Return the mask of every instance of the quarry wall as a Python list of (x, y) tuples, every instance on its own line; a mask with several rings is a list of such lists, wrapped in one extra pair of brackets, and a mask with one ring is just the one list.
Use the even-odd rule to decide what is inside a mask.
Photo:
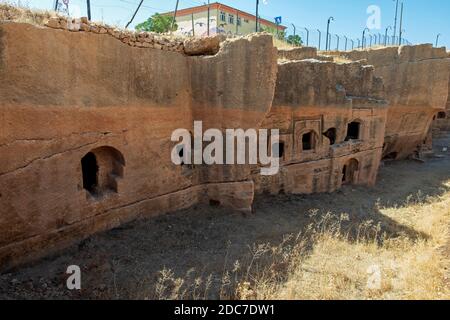
[[(276, 52), (268, 35), (224, 43), (223, 51), (212, 57), (191, 57), (178, 52), (132, 47), (108, 35), (40, 28), (25, 24), (6, 23), (0, 26), (1, 59), (0, 70), (0, 191), (0, 264), (4, 269), (21, 261), (28, 261), (98, 231), (108, 229), (139, 217), (185, 208), (202, 201), (209, 202), (209, 195), (237, 209), (249, 209), (253, 200), (253, 183), (244, 177), (249, 168), (223, 169), (217, 173), (200, 168), (173, 165), (170, 156), (173, 144), (170, 140), (172, 132), (179, 128), (192, 128), (194, 118), (203, 113), (207, 102), (210, 108), (204, 118), (205, 124), (221, 128), (219, 121), (226, 127), (253, 127), (258, 125), (271, 107), (276, 77)], [(99, 181), (93, 197), (83, 182), (82, 161), (91, 152), (97, 159)], [(254, 82), (251, 95), (244, 92), (250, 73)], [(258, 54), (258, 63), (241, 57), (247, 53)]]
[[(435, 133), (438, 134), (443, 131), (446, 132), (450, 131), (450, 79), (449, 77), (448, 90), (448, 97), (446, 106), (445, 111), (441, 110), (435, 115), (434, 124)], [(447, 52), (448, 56), (449, 60), (450, 58), (450, 52)]]
[[(255, 194), (265, 192), (298, 194), (335, 191), (345, 184), (371, 185), (375, 183), (386, 135), (404, 138), (402, 127), (388, 117), (407, 109), (409, 125), (418, 115), (441, 107), (444, 83), (448, 87), (448, 71), (439, 70), (447, 63), (439, 56), (425, 56), (429, 50), (420, 48), (393, 57), (395, 63), (387, 61), (381, 72), (364, 62), (334, 63), (313, 53), (297, 51), (279, 61), (280, 55), (273, 45), (271, 36), (262, 34), (220, 42), (216, 39), (188, 40), (181, 44), (176, 40), (165, 47), (135, 45), (108, 31), (70, 30), (58, 24), (45, 28), (19, 23), (0, 23), (0, 270), (5, 270), (49, 254), (100, 231), (110, 229), (132, 220), (190, 207), (198, 203), (221, 205), (250, 213)], [(272, 177), (259, 175), (259, 165), (174, 165), (170, 156), (175, 143), (170, 139), (173, 131), (180, 128), (191, 130), (196, 120), (202, 120), (204, 128), (233, 129), (267, 128), (280, 130), (280, 172)], [(394, 68), (406, 85), (396, 103), (396, 111), (391, 111), (388, 102), (395, 92), (386, 90), (382, 75), (392, 76)], [(144, 44), (152, 35), (141, 34), (134, 37)], [(426, 80), (436, 82), (430, 88), (423, 85)], [(413, 90), (423, 90), (422, 96)], [(412, 81), (419, 78), (418, 86)]]
[(403, 159), (414, 153), (420, 153), (422, 149), (429, 147), (433, 118), (441, 111), (445, 111), (448, 93), (449, 66), (450, 61), (444, 48), (434, 48), (430, 45), (393, 47), (376, 49), (364, 51), (355, 51), (338, 54), (348, 59), (355, 60), (363, 60), (375, 67), (375, 74), (383, 79), (389, 107), (387, 119), (385, 143), (383, 157), (394, 159)]
[[(299, 193), (332, 192), (347, 183), (353, 184), (374, 185), (377, 175), (383, 142), (387, 105), (384, 99), (384, 92), (382, 80), (375, 77), (373, 67), (368, 67), (359, 63), (339, 64), (314, 60), (302, 60), (304, 61), (283, 62), (279, 64), (278, 74), (274, 100), (272, 108), (262, 127), (281, 129), (280, 140), (283, 146), (281, 174), (269, 177), (253, 176), (259, 190), (275, 194), (280, 192)], [(355, 126), (357, 132), (351, 137), (348, 130), (351, 125)]]

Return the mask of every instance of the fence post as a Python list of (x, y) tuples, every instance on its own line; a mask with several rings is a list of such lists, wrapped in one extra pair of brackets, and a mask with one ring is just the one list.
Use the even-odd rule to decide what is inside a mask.
[(92, 20), (91, 15), (91, 7), (90, 0), (87, 0), (87, 8), (88, 20), (90, 21)]

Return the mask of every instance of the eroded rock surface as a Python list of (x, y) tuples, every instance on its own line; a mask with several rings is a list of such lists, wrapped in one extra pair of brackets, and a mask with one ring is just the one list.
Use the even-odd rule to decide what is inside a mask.
[[(78, 31), (61, 25), (61, 20), (49, 20), (47, 28), (15, 23), (0, 23), (0, 269), (4, 270), (49, 254), (100, 231), (116, 227), (128, 221), (190, 207), (198, 203), (224, 206), (250, 213), (255, 193), (295, 193), (333, 192), (345, 184), (374, 185), (383, 153), (398, 152), (400, 157), (412, 153), (422, 143), (436, 110), (445, 109), (449, 79), (448, 59), (438, 50), (423, 46), (364, 53), (347, 53), (352, 60), (365, 60), (361, 62), (337, 63), (322, 60), (314, 53), (280, 60), (270, 35), (263, 34), (223, 41), (217, 38), (179, 42), (145, 33), (137, 34), (118, 33), (103, 26), (83, 23)], [(175, 165), (170, 157), (176, 143), (170, 140), (175, 129), (193, 130), (193, 121), (202, 121), (204, 129), (280, 129), (281, 139), (278, 147), (281, 164), (279, 174), (262, 177), (259, 165)]]
[[(435, 115), (434, 122), (434, 129), (436, 129), (436, 134), (438, 134), (439, 135), (441, 131), (447, 132), (450, 131), (450, 79), (449, 77), (448, 92), (448, 97), (445, 111), (440, 111)], [(450, 60), (450, 52), (448, 52), (448, 57)]]
[(214, 55), (218, 53), (220, 49), (220, 43), (226, 39), (224, 36), (218, 35), (217, 36), (201, 38), (191, 38), (184, 41), (184, 53), (188, 55), (194, 56), (203, 55)]
[(408, 46), (384, 48), (365, 51), (355, 51), (341, 54), (347, 58), (353, 60), (363, 60), (375, 67), (375, 74), (383, 79), (386, 92), (386, 97), (389, 103), (389, 108), (386, 129), (385, 147), (382, 156), (392, 159), (402, 159), (414, 154), (419, 154), (423, 148), (429, 148), (432, 120), (441, 111), (445, 111), (448, 93), (449, 69), (450, 61), (444, 48), (434, 48), (430, 45), (419, 45), (417, 46)]

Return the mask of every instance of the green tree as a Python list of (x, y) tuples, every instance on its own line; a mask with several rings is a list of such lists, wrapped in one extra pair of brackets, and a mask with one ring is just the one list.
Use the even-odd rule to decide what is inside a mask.
[(287, 37), (287, 42), (292, 45), (296, 46), (300, 46), (304, 43), (299, 35), (291, 35)]
[(158, 13), (154, 14), (154, 15), (144, 22), (139, 24), (134, 28), (139, 31), (143, 31), (161, 33), (166, 33), (170, 31), (175, 31), (179, 28), (178, 27), (175, 23), (173, 30), (171, 30), (173, 19), (173, 17), (169, 16), (164, 16)]
[(278, 37), (280, 40), (285, 40), (286, 38), (286, 32), (284, 31), (278, 31), (278, 33), (275, 32), (275, 33)]

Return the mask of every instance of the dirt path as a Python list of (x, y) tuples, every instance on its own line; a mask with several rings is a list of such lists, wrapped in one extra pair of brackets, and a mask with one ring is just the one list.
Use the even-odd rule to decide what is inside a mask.
[[(349, 187), (332, 194), (304, 196), (289, 196), (281, 195), (277, 197), (263, 196), (257, 198), (253, 215), (244, 215), (224, 209), (200, 206), (160, 217), (131, 223), (120, 228), (94, 236), (80, 244), (67, 250), (61, 255), (44, 260), (31, 267), (24, 268), (15, 273), (0, 276), (0, 299), (31, 298), (155, 298), (156, 285), (159, 271), (165, 268), (172, 269), (175, 277), (190, 279), (200, 276), (214, 275), (212, 282), (219, 283), (224, 267), (231, 268), (235, 260), (240, 260), (248, 254), (250, 246), (255, 243), (280, 243), (286, 234), (297, 233), (305, 228), (310, 222), (309, 213), (315, 210), (320, 214), (331, 213), (338, 216), (344, 212), (349, 214), (351, 223), (358, 223), (362, 220), (368, 219), (381, 223), (383, 231), (390, 236), (405, 234), (411, 237), (428, 237), (390, 219), (377, 210), (377, 203), (383, 206), (398, 206), (403, 204), (411, 194), (416, 195), (420, 189), (421, 197), (440, 195), (449, 190), (450, 172), (450, 152), (440, 152), (444, 146), (450, 146), (450, 137), (446, 137), (435, 142), (439, 157), (430, 158), (423, 164), (411, 161), (395, 162), (381, 168), (378, 184), (373, 188)], [(65, 271), (68, 265), (79, 265), (82, 270), (82, 292), (69, 292), (65, 286)], [(217, 292), (212, 288), (209, 297), (217, 298)], [(450, 244), (448, 251), (450, 257)]]

